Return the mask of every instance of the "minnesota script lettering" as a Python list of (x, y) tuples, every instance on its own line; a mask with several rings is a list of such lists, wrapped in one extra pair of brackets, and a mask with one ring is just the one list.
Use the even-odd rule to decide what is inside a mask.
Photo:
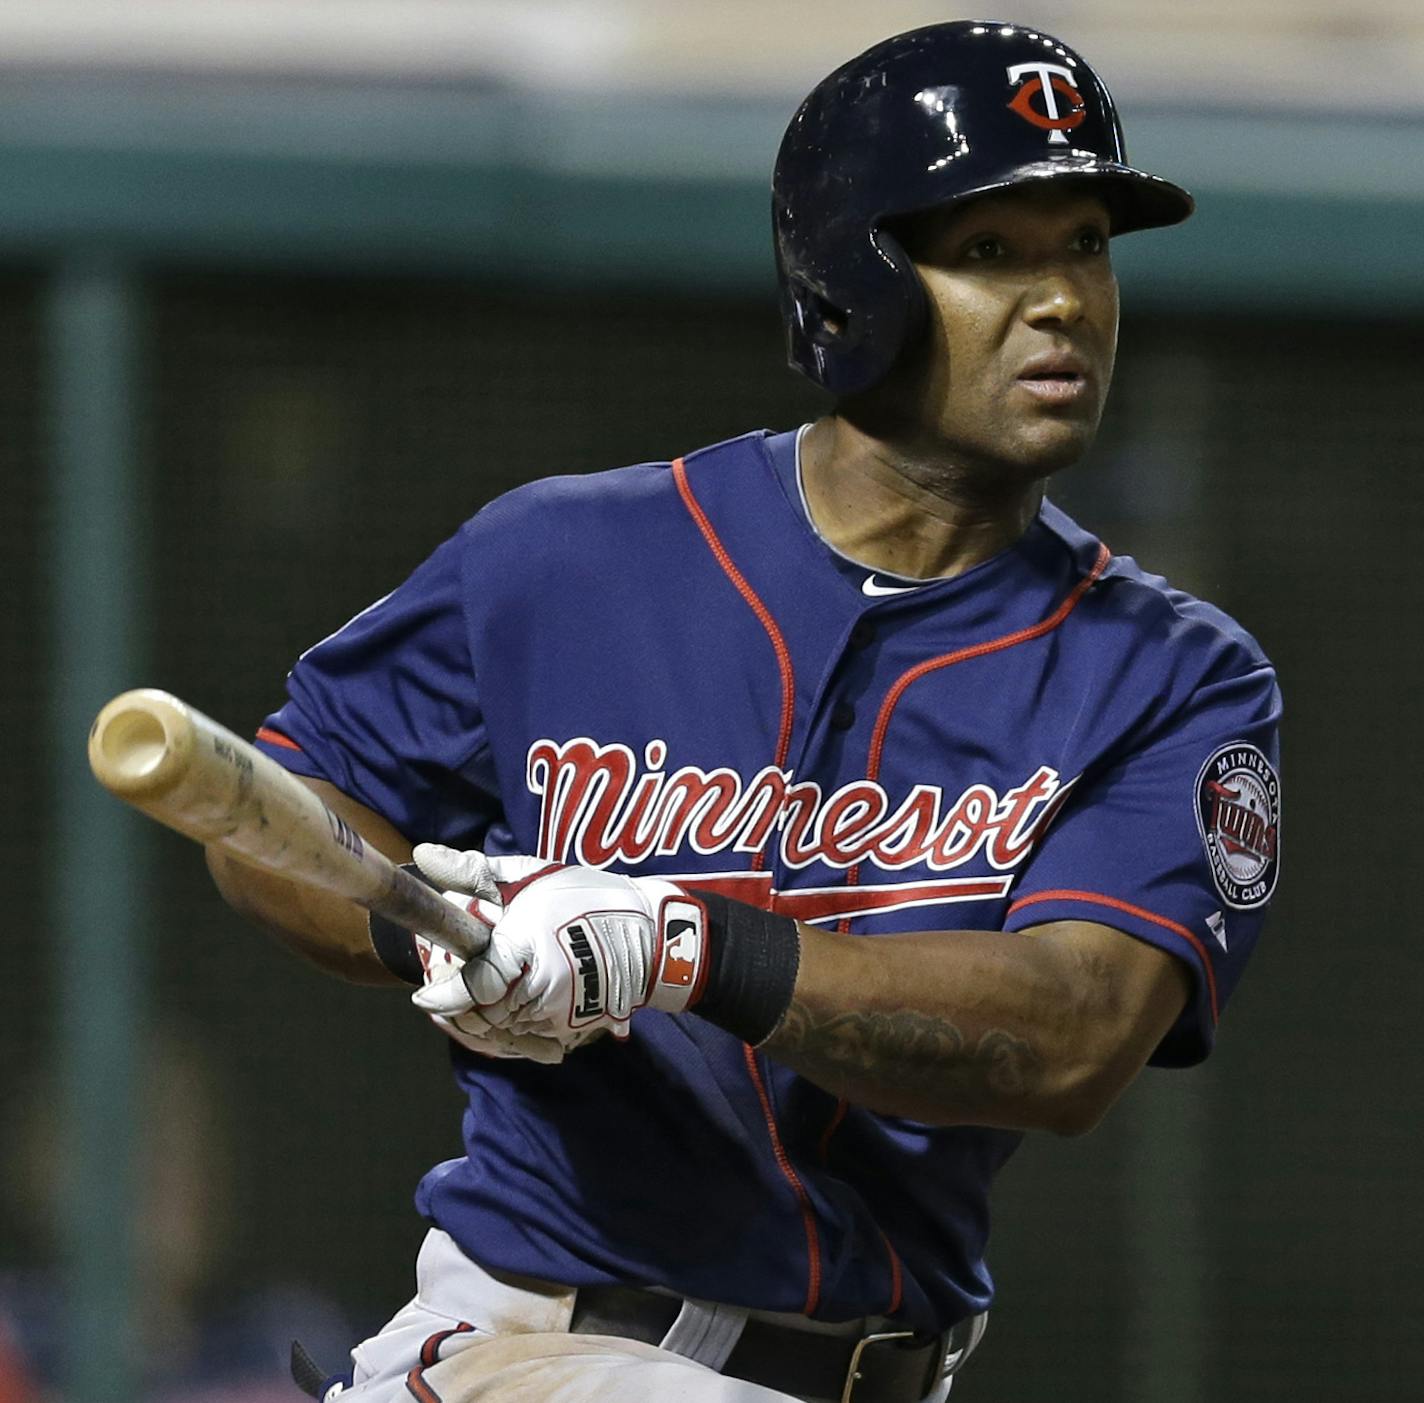
[(951, 801), (939, 786), (916, 784), (894, 808), (884, 787), (867, 779), (852, 781), (826, 795), (815, 781), (795, 781), (792, 773), (768, 765), (747, 780), (730, 768), (707, 770), (689, 766), (666, 772), (667, 746), (661, 739), (648, 743), (641, 759), (626, 745), (578, 737), (562, 742), (542, 738), (528, 748), (526, 777), (529, 790), (541, 797), (539, 856), (601, 868), (614, 863), (631, 864), (690, 848), (700, 854), (760, 852), (777, 833), (782, 864), (796, 870), (817, 862), (845, 869), (866, 862), (889, 872), (924, 865), (937, 872), (963, 867), (981, 853), (989, 866), (1002, 873), (1024, 861), (1071, 789), (1052, 768), (1042, 764), (1022, 783), (1001, 794), (985, 783), (972, 784)]

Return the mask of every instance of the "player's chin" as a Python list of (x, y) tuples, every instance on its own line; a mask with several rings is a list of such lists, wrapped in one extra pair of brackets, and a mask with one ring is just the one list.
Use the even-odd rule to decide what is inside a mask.
[(1099, 416), (1091, 415), (1036, 416), (1032, 421), (1022, 424), (1015, 437), (1013, 459), (1035, 477), (1046, 476), (1072, 465), (1086, 455), (1096, 436)]

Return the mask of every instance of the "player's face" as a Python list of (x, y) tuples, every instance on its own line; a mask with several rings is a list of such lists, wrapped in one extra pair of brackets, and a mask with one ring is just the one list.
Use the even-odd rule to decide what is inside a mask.
[(930, 316), (926, 334), (901, 367), (900, 408), (961, 461), (1035, 479), (1077, 460), (1093, 441), (1112, 376), (1118, 327), (1118, 291), (1108, 254), (1109, 214), (1105, 203), (1080, 187), (1046, 185), (989, 195), (920, 218), (904, 230), (907, 250), (916, 263), (928, 296)]

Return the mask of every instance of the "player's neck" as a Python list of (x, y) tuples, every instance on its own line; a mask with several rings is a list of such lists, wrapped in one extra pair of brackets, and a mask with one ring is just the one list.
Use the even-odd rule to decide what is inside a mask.
[(801, 439), (801, 466), (808, 507), (817, 530), (838, 551), (873, 568), (917, 579), (959, 575), (1008, 547), (1022, 535), (1036, 516), (1043, 494), (1042, 478), (991, 492), (983, 489), (984, 475), (920, 445), (910, 445), (872, 436), (838, 415), (829, 415), (817, 421)]

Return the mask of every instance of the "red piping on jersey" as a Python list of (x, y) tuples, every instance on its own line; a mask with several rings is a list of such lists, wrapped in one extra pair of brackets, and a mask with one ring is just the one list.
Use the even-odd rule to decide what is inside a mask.
[(818, 1157), (823, 1165), (827, 1162), (829, 1150), (829, 1142), (845, 1117), (849, 1102), (843, 1097), (838, 1099), (833, 1115), (826, 1127), (818, 1144)]
[(300, 752), (301, 748), (297, 743), (281, 733), (271, 728), (264, 726), (256, 731), (256, 739), (263, 742), (280, 747)]
[[(794, 715), (794, 677), (789, 649), (773, 616), (736, 566), (692, 492), (683, 458), (677, 458), (671, 466), (681, 499), (721, 568), (752, 610), (768, 635), (777, 660), (781, 685), (781, 708), (778, 738), (774, 764), (784, 770), (789, 751)], [(765, 846), (752, 857), (751, 869), (758, 872), (765, 864)]]
[[(1100, 543), (1098, 554), (1090, 571), (1064, 599), (1053, 613), (1035, 625), (922, 662), (902, 674), (892, 686), (881, 705), (873, 732), (867, 764), (867, 780), (877, 782), (883, 753), (885, 738), (893, 711), (905, 691), (912, 683), (930, 672), (978, 657), (1004, 650), (1047, 634), (1061, 625), (1104, 571), (1111, 557), (1108, 547)], [(840, 1119), (839, 1115), (823, 1134), (821, 1143), (823, 1155)], [(856, 863), (848, 870), (846, 886), (858, 885), (860, 864)], [(847, 917), (838, 922), (837, 929), (842, 934), (849, 933), (852, 918)]]
[(884, 1231), (876, 1226), (890, 1261), (892, 1282), (892, 1292), (890, 1302), (884, 1314), (892, 1317), (902, 1304), (903, 1278), (901, 1264), (898, 1254)]
[(1100, 544), (1098, 555), (1089, 574), (1080, 581), (1052, 614), (1037, 624), (986, 642), (958, 650), (937, 658), (929, 659), (908, 670), (893, 685), (881, 706), (872, 738), (866, 778), (873, 782), (878, 779), (886, 732), (894, 709), (903, 693), (912, 683), (930, 672), (967, 660), (1004, 650), (1047, 634), (1061, 625), (1103, 572), (1110, 558), (1108, 547)]
[[(880, 707), (870, 746), (866, 777), (871, 782), (877, 782), (883, 754), (886, 734), (894, 710), (905, 691), (915, 681), (933, 671), (1003, 650), (1038, 638), (1058, 628), (1065, 620), (1100, 576), (1111, 558), (1108, 548), (1100, 543), (1098, 555), (1091, 570), (1064, 599), (1053, 613), (1039, 623), (982, 643), (963, 648), (918, 664), (901, 675), (890, 689)], [(860, 867), (858, 862), (847, 873), (847, 886), (857, 885)], [(844, 920), (838, 928), (844, 933), (849, 930), (849, 920)]]
[(1034, 893), (1012, 904), (1007, 914), (1011, 916), (1017, 911), (1034, 904), (1049, 901), (1070, 901), (1090, 903), (1115, 909), (1155, 924), (1179, 936), (1187, 942), (1196, 955), (1204, 971), (1209, 997), (1211, 1015), (1214, 1025), (1219, 1019), (1218, 996), (1212, 963), (1205, 948), (1199, 940), (1187, 927), (1146, 909), (1100, 893), (1061, 889)]
[(744, 1045), (744, 1058), (748, 1074), (756, 1090), (765, 1119), (777, 1163), (795, 1193), (801, 1212), (808, 1250), (808, 1289), (802, 1312), (810, 1316), (819, 1302), (821, 1279), (821, 1262), (819, 1242), (813, 1210), (806, 1190), (791, 1164), (780, 1138), (769, 1096), (757, 1064), (755, 1050), (749, 1045)]
[(419, 1354), (420, 1364), (409, 1371), (406, 1377), (406, 1387), (408, 1392), (422, 1403), (441, 1403), (439, 1396), (422, 1377), (425, 1370), (439, 1362), (439, 1348), (450, 1337), (459, 1334), (473, 1332), (474, 1327), (467, 1322), (461, 1322), (452, 1328), (434, 1333), (424, 1341)]
[[(775, 765), (784, 771), (789, 752), (794, 716), (794, 676), (790, 653), (780, 629), (763, 602), (738, 569), (691, 490), (684, 459), (678, 457), (671, 466), (679, 494), (717, 562), (762, 625), (770, 641), (777, 660), (781, 686), (781, 706)], [(771, 1103), (752, 1046), (744, 1045), (745, 1066), (760, 1102), (777, 1164), (795, 1194), (801, 1214), (808, 1254), (808, 1287), (804, 1311), (809, 1315), (819, 1301), (821, 1274), (820, 1248), (813, 1209), (804, 1187), (791, 1164), (780, 1137)], [(751, 871), (760, 871), (766, 863), (765, 845), (751, 858)]]

